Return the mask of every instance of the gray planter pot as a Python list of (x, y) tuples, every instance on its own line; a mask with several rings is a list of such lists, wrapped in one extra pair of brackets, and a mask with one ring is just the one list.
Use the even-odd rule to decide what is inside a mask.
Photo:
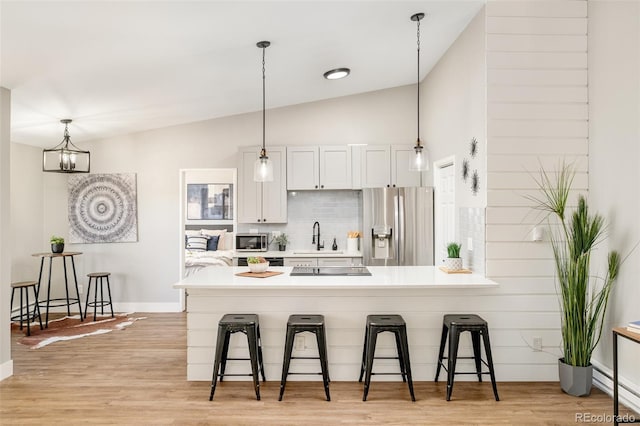
[(563, 358), (558, 360), (560, 384), (563, 391), (568, 394), (575, 396), (586, 396), (590, 395), (592, 384), (593, 366), (583, 367), (573, 366), (565, 363)]
[(64, 243), (61, 244), (57, 243), (52, 243), (51, 245), (51, 249), (53, 253), (63, 253), (64, 249)]

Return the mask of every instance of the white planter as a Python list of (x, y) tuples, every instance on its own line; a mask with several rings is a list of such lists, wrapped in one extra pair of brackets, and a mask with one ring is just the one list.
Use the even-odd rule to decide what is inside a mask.
[(450, 270), (454, 271), (463, 269), (462, 259), (460, 258), (447, 258), (446, 257), (444, 266), (449, 270)]

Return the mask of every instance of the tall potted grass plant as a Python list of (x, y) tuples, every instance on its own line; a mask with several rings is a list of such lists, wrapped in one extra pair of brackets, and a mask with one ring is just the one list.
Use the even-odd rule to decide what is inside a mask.
[(563, 163), (554, 176), (542, 170), (537, 181), (541, 194), (540, 198), (532, 197), (538, 208), (546, 212), (551, 245), (553, 250), (558, 291), (560, 300), (561, 326), (563, 356), (559, 361), (559, 375), (562, 390), (571, 395), (580, 396), (589, 395), (592, 382), (592, 373), (591, 356), (600, 339), (607, 305), (611, 290), (618, 274), (621, 261), (617, 251), (609, 251), (607, 258), (607, 271), (604, 277), (593, 276), (590, 271), (592, 252), (599, 242), (605, 238), (605, 221), (602, 215), (590, 213), (587, 201), (583, 195), (578, 196), (577, 208), (568, 209), (570, 191), (575, 174), (574, 167)]

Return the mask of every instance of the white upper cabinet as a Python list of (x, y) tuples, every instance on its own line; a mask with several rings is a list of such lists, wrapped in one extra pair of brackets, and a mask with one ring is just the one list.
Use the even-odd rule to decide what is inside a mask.
[(293, 146), (287, 147), (287, 190), (352, 189), (351, 164), (351, 151), (349, 146), (327, 146)]
[(410, 170), (411, 161), (415, 153), (413, 145), (391, 145), (391, 185), (398, 187), (421, 187), (420, 172)]
[(420, 186), (420, 173), (409, 170), (411, 155), (413, 155), (413, 146), (409, 145), (369, 145), (361, 147), (361, 184), (362, 188), (396, 187), (416, 187)]
[(362, 172), (361, 184), (362, 188), (373, 188), (386, 187), (390, 186), (391, 179), (390, 164), (390, 145), (368, 145), (361, 148), (361, 174)]
[(238, 196), (238, 223), (287, 223), (286, 166), (286, 151), (284, 147), (267, 147), (267, 153), (274, 166), (274, 181), (261, 183), (253, 181), (253, 170), (254, 164), (259, 155), (260, 147), (248, 147), (239, 149)]

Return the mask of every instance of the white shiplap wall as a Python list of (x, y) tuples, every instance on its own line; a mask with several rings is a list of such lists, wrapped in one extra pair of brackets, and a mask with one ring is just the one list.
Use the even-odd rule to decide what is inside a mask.
[[(535, 179), (541, 166), (548, 170), (555, 170), (562, 160), (575, 161), (579, 171), (573, 184), (576, 191), (588, 191), (587, 1), (489, 1), (486, 8), (487, 64), (487, 150), (486, 275), (500, 283), (500, 294), (508, 300), (510, 294), (526, 298), (526, 309), (507, 315), (496, 313), (494, 321), (490, 323), (495, 335), (512, 333), (515, 337), (505, 345), (524, 348), (531, 344), (530, 336), (541, 336), (546, 356), (531, 357), (525, 352), (532, 369), (523, 380), (557, 380), (557, 359), (560, 341), (558, 307), (551, 250), (547, 243), (531, 242), (531, 230), (542, 218), (532, 210), (533, 203), (525, 197), (538, 194)], [(507, 348), (498, 346), (495, 351), (502, 352)]]

